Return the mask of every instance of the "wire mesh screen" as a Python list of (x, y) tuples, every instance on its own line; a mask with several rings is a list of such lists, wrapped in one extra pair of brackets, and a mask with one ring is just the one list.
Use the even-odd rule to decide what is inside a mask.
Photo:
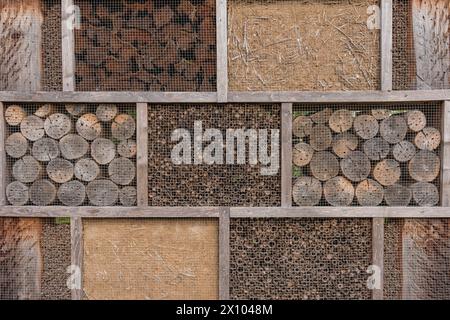
[(0, 300), (36, 299), (51, 300), (67, 300), (71, 298), (67, 280), (69, 276), (67, 269), (71, 264), (70, 231), (69, 219), (57, 218), (47, 218), (43, 219), (33, 218), (0, 218)]
[(295, 105), (293, 109), (293, 200), (296, 205), (303, 206), (321, 205), (346, 206), (354, 205), (369, 206), (385, 205), (390, 206), (434, 206), (440, 203), (440, 195), (441, 103), (431, 103), (383, 105), (359, 105), (355, 104), (337, 105)]
[(215, 0), (160, 0), (126, 1), (119, 0), (109, 1), (98, 1), (78, 0), (74, 2), (80, 8), (81, 18), (81, 28), (75, 30), (76, 78), (76, 90), (81, 91), (216, 91), (216, 43)]
[(7, 168), (7, 176), (6, 197), (9, 204), (18, 206), (29, 205), (43, 206), (52, 205), (79, 206), (85, 205), (104, 206), (111, 206), (115, 205), (132, 206), (136, 205), (136, 114), (134, 106), (105, 104), (96, 105), (92, 104), (22, 104), (20, 105), (8, 105), (5, 111), (6, 131), (5, 145)]
[(384, 287), (385, 299), (412, 299), (416, 300), (439, 299), (446, 300), (450, 298), (450, 252), (449, 229), (450, 225), (448, 219), (385, 219), (385, 264)]
[(371, 292), (366, 285), (369, 274), (365, 272), (371, 264), (371, 235), (372, 225), (370, 219), (232, 219), (230, 244), (231, 248), (230, 277), (230, 295), (232, 299), (371, 299)]
[(86, 299), (138, 299), (142, 300), (155, 299), (218, 299), (218, 219), (119, 219), (111, 220), (89, 219), (83, 221), (84, 231), (84, 269), (83, 286)]
[(449, 16), (449, 2), (445, 0), (421, 1), (393, 0), (393, 89), (398, 90), (427, 89), (450, 89), (450, 63)]
[(45, 91), (62, 91), (62, 51), (61, 47), (62, 43), (61, 26), (62, 26), (61, 17), (61, 0), (45, 0), (40, 2), (43, 10), (42, 37), (42, 58), (43, 68), (42, 89)]
[(184, 205), (195, 206), (280, 206), (280, 147), (279, 136), (280, 122), (280, 105), (254, 105), (232, 104), (226, 105), (153, 105), (149, 107), (149, 204), (153, 206), (180, 206)]
[(261, 0), (228, 0), (228, 47), (229, 85), (231, 90), (242, 91), (254, 90), (258, 91), (271, 90), (275, 91), (298, 90), (325, 91), (348, 90), (375, 90), (380, 88), (380, 55), (379, 0), (338, 1), (330, 0), (286, 0), (281, 1)]

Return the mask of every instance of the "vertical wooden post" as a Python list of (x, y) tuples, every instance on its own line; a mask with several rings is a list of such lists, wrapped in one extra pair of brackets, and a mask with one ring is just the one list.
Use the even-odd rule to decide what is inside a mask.
[(381, 90), (386, 91), (392, 90), (392, 31), (393, 27), (392, 22), (392, 4), (393, 0), (381, 0)]
[(73, 4), (73, 0), (62, 0), (62, 11), (61, 15), (62, 19), (62, 53), (63, 91), (75, 91), (75, 59), (74, 36), (74, 32), (75, 12)]
[(146, 103), (138, 103), (136, 106), (137, 110), (136, 114), (137, 114), (137, 159), (137, 205), (140, 207), (144, 207), (148, 206), (148, 107)]
[(281, 207), (292, 207), (292, 103), (283, 103), (281, 106), (281, 135), (282, 139), (281, 150)]
[(75, 287), (71, 289), (72, 300), (82, 300), (84, 295), (83, 292), (83, 243), (83, 226), (81, 218), (71, 218), (71, 251), (72, 249), (71, 258), (71, 263), (75, 270), (75, 274), (72, 274), (72, 276), (81, 277), (71, 284), (75, 284), (80, 287)]
[(223, 103), (227, 102), (228, 88), (228, 83), (227, 40), (227, 0), (216, 0), (216, 29), (217, 65), (217, 100), (219, 103)]
[(220, 208), (219, 227), (219, 300), (229, 300), (229, 292), (230, 270), (230, 208)]
[(442, 135), (443, 139), (442, 154), (442, 164), (441, 187), (441, 205), (445, 207), (450, 207), (450, 101), (445, 101), (443, 105), (442, 126)]
[(4, 106), (2, 102), (0, 102), (0, 176), (0, 206), (5, 206), (7, 202), (6, 203), (6, 199), (7, 169), (6, 156), (5, 145), (5, 141), (6, 137), (5, 132)]

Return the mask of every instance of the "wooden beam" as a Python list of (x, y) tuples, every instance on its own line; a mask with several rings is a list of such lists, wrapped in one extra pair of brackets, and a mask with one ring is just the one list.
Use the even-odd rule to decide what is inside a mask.
[(223, 103), (227, 102), (228, 88), (228, 73), (227, 34), (227, 0), (216, 0), (216, 31), (217, 65), (217, 100), (219, 103)]
[(83, 289), (83, 257), (84, 253), (83, 242), (83, 228), (82, 219), (78, 217), (71, 219), (71, 264), (74, 269), (72, 275), (72, 276), (76, 277), (71, 284), (76, 286), (71, 289), (72, 300), (82, 300), (84, 296)]
[(5, 147), (6, 132), (5, 130), (4, 107), (3, 103), (0, 101), (0, 206), (4, 206), (7, 203), (6, 198), (7, 170), (6, 154)]
[(137, 111), (137, 149), (137, 205), (140, 207), (144, 207), (148, 206), (148, 107), (146, 103), (139, 103), (136, 105)]
[(392, 90), (392, 31), (393, 27), (392, 20), (393, 19), (392, 10), (393, 7), (392, 0), (381, 0), (381, 90), (386, 91)]
[(383, 300), (384, 296), (383, 292), (384, 290), (384, 218), (374, 218), (372, 225), (372, 264), (379, 268), (380, 273), (375, 275), (380, 277), (380, 288), (373, 289), (372, 294), (372, 299), (377, 300)]
[(62, 11), (61, 16), (62, 24), (61, 28), (62, 34), (62, 63), (63, 91), (75, 91), (75, 47), (74, 38), (75, 16), (76, 12), (74, 10), (73, 0), (62, 0)]
[(229, 292), (230, 270), (230, 208), (220, 208), (219, 227), (219, 300), (229, 300)]
[(282, 139), (281, 152), (281, 207), (292, 207), (292, 103), (283, 103), (281, 107), (281, 135)]
[(442, 124), (442, 136), (443, 138), (442, 155), (441, 164), (442, 162), (441, 187), (441, 205), (444, 207), (450, 207), (450, 101), (446, 101), (443, 103)]

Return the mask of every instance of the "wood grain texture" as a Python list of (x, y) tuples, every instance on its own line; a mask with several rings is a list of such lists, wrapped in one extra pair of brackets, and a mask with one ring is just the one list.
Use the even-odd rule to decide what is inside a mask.
[(442, 124), (443, 132), (442, 136), (443, 140), (441, 166), (442, 166), (441, 181), (441, 203), (443, 207), (450, 207), (450, 101), (446, 101), (443, 103), (443, 107)]
[(281, 107), (281, 135), (282, 139), (281, 154), (281, 207), (292, 207), (292, 103), (283, 103)]
[(227, 22), (228, 18), (227, 13), (227, 0), (216, 0), (216, 26), (217, 40), (216, 44), (217, 48), (217, 100), (219, 103), (223, 103), (227, 102), (228, 88), (228, 69), (227, 36)]
[(61, 28), (62, 34), (62, 58), (63, 80), (63, 91), (75, 91), (75, 60), (74, 37), (74, 30), (73, 30), (75, 18), (75, 13), (73, 9), (73, 0), (62, 0), (61, 10), (62, 8), (61, 16), (62, 24)]
[(230, 208), (220, 208), (219, 227), (219, 300), (229, 300), (230, 284)]
[(82, 300), (84, 295), (82, 290), (83, 268), (83, 229), (82, 218), (76, 217), (71, 219), (71, 264), (81, 272), (77, 275), (81, 277), (81, 278), (75, 280), (74, 284), (77, 286), (71, 289), (72, 300)]
[(380, 284), (380, 288), (373, 289), (372, 294), (372, 299), (377, 300), (383, 300), (384, 282), (384, 222), (385, 218), (376, 218), (372, 220), (372, 264), (380, 268), (380, 272), (379, 274), (381, 283)]
[(136, 105), (137, 111), (137, 120), (136, 118), (137, 126), (137, 147), (138, 145), (137, 154), (137, 202), (138, 206), (143, 207), (148, 206), (148, 107), (146, 103), (139, 103)]
[(392, 39), (393, 26), (392, 22), (393, 16), (392, 17), (393, 0), (381, 0), (381, 90), (386, 91), (392, 90), (392, 46), (393, 48)]
[(3, 103), (0, 101), (0, 206), (4, 206), (6, 204), (6, 200), (5, 196), (7, 180), (7, 169), (5, 145), (5, 140), (6, 134), (5, 130), (4, 107)]

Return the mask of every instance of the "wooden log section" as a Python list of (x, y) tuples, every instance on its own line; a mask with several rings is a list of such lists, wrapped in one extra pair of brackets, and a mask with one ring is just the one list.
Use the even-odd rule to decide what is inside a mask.
[(127, 158), (121, 157), (115, 159), (111, 161), (108, 167), (108, 172), (110, 179), (114, 182), (119, 185), (127, 185), (131, 183), (134, 179), (136, 174), (136, 168), (133, 162)]
[(401, 162), (405, 162), (409, 161), (413, 158), (416, 153), (416, 148), (413, 143), (410, 142), (406, 140), (404, 140), (395, 145), (392, 152), (393, 156), (397, 161)]
[(387, 157), (390, 151), (390, 147), (388, 142), (381, 138), (372, 138), (372, 139), (365, 141), (363, 146), (363, 150), (370, 160), (377, 161), (381, 160)]
[(312, 175), (316, 178), (321, 181), (325, 181), (330, 179), (338, 175), (339, 171), (339, 162), (335, 155), (330, 152), (326, 151), (315, 152), (312, 158), (310, 164), (310, 168)]
[(99, 164), (104, 165), (110, 163), (114, 158), (116, 153), (116, 149), (114, 144), (111, 140), (103, 138), (96, 138), (91, 144), (91, 155), (94, 160)]
[(135, 133), (136, 127), (135, 121), (133, 117), (127, 114), (120, 114), (114, 118), (114, 120), (111, 126), (111, 131), (112, 135), (115, 139), (122, 140), (132, 138)]
[(26, 116), (26, 113), (22, 107), (17, 105), (10, 105), (6, 110), (4, 116), (4, 118), (7, 124), (11, 126), (18, 126)]
[(372, 116), (377, 120), (382, 120), (387, 118), (390, 117), (391, 113), (391, 111), (387, 109), (372, 109), (371, 112)]
[(49, 117), (45, 119), (44, 125), (45, 133), (50, 137), (54, 139), (60, 139), (71, 131), (72, 126), (71, 121), (69, 117), (63, 114), (59, 113), (53, 113)]
[(339, 134), (334, 137), (333, 138), (332, 145), (332, 149), (333, 151), (338, 157), (343, 158), (347, 157), (349, 153), (357, 149), (358, 145), (358, 138), (353, 134), (348, 132), (344, 132)]
[(110, 180), (101, 179), (95, 180), (89, 183), (86, 188), (86, 192), (90, 203), (96, 206), (112, 206), (117, 202), (119, 189), (115, 183)]
[(391, 144), (399, 143), (401, 141), (405, 139), (407, 132), (408, 128), (405, 120), (403, 116), (396, 115), (385, 119), (381, 122), (380, 127), (380, 134), (382, 138)]
[(346, 178), (354, 182), (358, 182), (364, 180), (369, 176), (371, 169), (371, 164), (369, 159), (363, 152), (359, 151), (351, 151), (347, 157), (341, 160), (340, 165), (342, 172)]
[(322, 151), (327, 149), (331, 146), (332, 140), (332, 134), (329, 128), (321, 124), (319, 124), (314, 126), (311, 130), (310, 136), (309, 138), (309, 142), (312, 148), (317, 151)]
[(76, 178), (82, 181), (89, 182), (93, 181), (94, 180), (98, 177), (100, 173), (100, 169), (96, 162), (94, 160), (90, 159), (80, 159), (75, 163), (74, 172)]
[(58, 198), (61, 203), (67, 206), (78, 206), (82, 205), (84, 201), (86, 196), (86, 192), (84, 184), (77, 180), (73, 180), (65, 183), (60, 186), (57, 193)]
[(29, 192), (28, 187), (24, 184), (18, 181), (15, 181), (7, 185), (6, 192), (6, 196), (9, 203), (10, 204), (14, 206), (20, 206), (24, 205), (28, 202), (29, 198)]
[(367, 179), (362, 181), (358, 184), (356, 188), (355, 193), (358, 203), (362, 206), (378, 206), (383, 201), (384, 195), (384, 189), (382, 185), (375, 181), (371, 179)]
[(300, 138), (308, 137), (311, 133), (313, 126), (313, 122), (310, 117), (301, 115), (296, 117), (293, 121), (292, 126), (292, 130), (294, 135)]
[(419, 149), (432, 151), (438, 148), (440, 144), (441, 140), (441, 135), (439, 130), (431, 127), (427, 127), (422, 130), (423, 131), (418, 132), (414, 140), (415, 144)]
[(341, 133), (347, 131), (352, 128), (353, 122), (353, 116), (351, 111), (344, 109), (343, 109), (335, 111), (330, 117), (329, 120), (329, 126), (333, 131), (337, 133)]
[(39, 117), (41, 118), (45, 118), (49, 116), (53, 113), (54, 113), (55, 108), (54, 105), (50, 104), (46, 104), (44, 105), (39, 107), (34, 114), (34, 115)]
[(376, 164), (375, 168), (373, 170), (373, 176), (378, 182), (384, 186), (389, 186), (394, 184), (400, 179), (401, 173), (401, 169), (399, 164), (396, 160), (390, 159), (386, 159)]
[(24, 157), (16, 161), (13, 166), (12, 174), (15, 179), (20, 182), (25, 183), (29, 183), (33, 182), (41, 176), (42, 172), (42, 168), (39, 162), (31, 156), (24, 156)]
[(432, 152), (424, 150), (420, 150), (410, 161), (408, 167), (410, 176), (415, 180), (419, 182), (431, 182), (436, 179), (439, 175), (440, 169), (440, 160), (438, 156)]
[(136, 187), (131, 186), (128, 186), (121, 188), (119, 192), (119, 197), (120, 203), (124, 206), (132, 206), (136, 205), (137, 197), (137, 192)]
[(324, 124), (328, 123), (330, 118), (333, 113), (333, 110), (329, 108), (326, 108), (322, 110), (311, 115), (310, 117), (313, 122), (317, 124)]
[(37, 206), (46, 206), (52, 204), (56, 197), (56, 189), (55, 185), (48, 180), (44, 179), (42, 180), (37, 180), (30, 186), (29, 191), (30, 199), (33, 204)]
[(84, 104), (66, 104), (65, 107), (66, 111), (74, 117), (78, 117), (85, 113), (86, 107), (88, 107)]
[(354, 196), (354, 188), (351, 182), (343, 177), (339, 176), (331, 179), (325, 182), (323, 192), (324, 190), (324, 195), (327, 202), (334, 206), (347, 206), (351, 204), (353, 200)]
[(57, 141), (53, 139), (49, 138), (41, 138), (33, 143), (32, 152), (33, 157), (39, 161), (44, 162), (48, 162), (53, 159), (56, 159), (59, 155), (60, 154), (59, 150), (59, 146)]
[(117, 153), (121, 156), (127, 158), (132, 158), (136, 156), (137, 152), (137, 146), (136, 141), (131, 139), (126, 139), (128, 140), (123, 140), (118, 144), (117, 149)]
[(377, 134), (379, 129), (379, 125), (377, 120), (373, 116), (369, 115), (360, 115), (355, 118), (353, 125), (355, 131), (358, 136), (362, 138), (367, 140), (368, 139), (374, 138)]
[(82, 137), (78, 135), (74, 134), (69, 134), (60, 139), (59, 144), (61, 155), (65, 158), (69, 160), (79, 159), (85, 155), (88, 151), (89, 147), (89, 143)]
[(439, 202), (439, 192), (437, 187), (433, 184), (426, 182), (417, 182), (410, 186), (412, 192), (412, 196), (414, 201), (417, 205), (422, 206), (428, 207), (437, 205)]
[(118, 112), (117, 106), (113, 104), (101, 104), (97, 107), (96, 111), (96, 115), (99, 121), (105, 122), (109, 122), (113, 120), (116, 116)]
[(78, 119), (76, 123), (76, 127), (77, 133), (85, 139), (89, 141), (94, 140), (100, 136), (102, 132), (102, 126), (99, 120), (95, 114), (88, 113), (83, 115)]
[(318, 205), (322, 197), (322, 185), (320, 181), (312, 177), (299, 177), (295, 182), (293, 186), (292, 193), (294, 202), (300, 206), (313, 206)]
[(73, 178), (74, 172), (74, 168), (73, 164), (69, 161), (61, 158), (57, 158), (50, 161), (47, 166), (46, 170), (49, 178), (53, 181), (57, 183), (63, 183), (67, 182)]
[(302, 167), (308, 165), (310, 162), (314, 153), (314, 149), (308, 144), (303, 142), (295, 145), (292, 151), (293, 163), (297, 166)]
[(414, 132), (418, 132), (425, 128), (427, 123), (425, 114), (422, 111), (418, 110), (411, 110), (406, 113), (406, 118), (407, 124), (409, 129)]
[(386, 204), (390, 206), (408, 206), (411, 201), (412, 196), (412, 192), (411, 189), (398, 183), (391, 185), (386, 187), (384, 197)]
[(25, 117), (20, 124), (20, 130), (24, 137), (31, 141), (36, 141), (40, 139), (44, 136), (45, 131), (44, 130), (44, 121), (40, 118), (36, 116), (33, 115)]
[(25, 155), (28, 149), (28, 141), (21, 133), (17, 132), (12, 134), (6, 139), (5, 144), (5, 150), (8, 155), (13, 158), (20, 158)]

